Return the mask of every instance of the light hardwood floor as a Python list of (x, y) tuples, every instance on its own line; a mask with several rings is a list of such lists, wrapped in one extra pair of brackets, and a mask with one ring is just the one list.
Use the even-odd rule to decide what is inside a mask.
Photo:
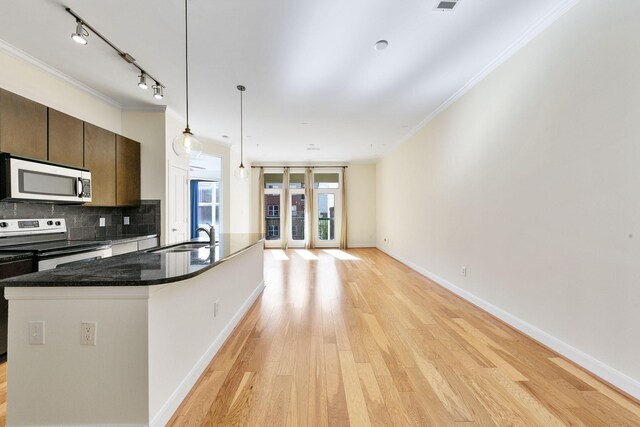
[(359, 249), (346, 251), (265, 251), (265, 291), (240, 324), (173, 417), (171, 426), (247, 425), (252, 426), (309, 425), (397, 426), (408, 425), (559, 426), (640, 425), (640, 406), (561, 357), (375, 249)]
[[(240, 324), (173, 417), (170, 426), (246, 425), (251, 426), (309, 425), (398, 426), (406, 425), (457, 426), (493, 425), (536, 426), (640, 426), (640, 406), (562, 358), (375, 249), (359, 249), (346, 251), (265, 251), (265, 291)], [(0, 425), (4, 425), (6, 382), (6, 366), (0, 366)]]

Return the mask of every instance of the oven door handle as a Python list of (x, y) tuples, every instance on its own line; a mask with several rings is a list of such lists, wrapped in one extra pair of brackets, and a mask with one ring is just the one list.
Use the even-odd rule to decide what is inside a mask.
[(83, 181), (81, 177), (78, 177), (77, 180), (77, 184), (76, 182), (77, 188), (76, 187), (77, 192), (77, 196), (79, 197), (83, 197)]

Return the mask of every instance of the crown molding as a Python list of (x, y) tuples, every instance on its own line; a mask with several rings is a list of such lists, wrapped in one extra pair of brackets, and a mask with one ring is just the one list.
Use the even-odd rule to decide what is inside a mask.
[(0, 39), (0, 52), (6, 53), (10, 56), (33, 66), (91, 95), (112, 106), (121, 110), (123, 109), (122, 104), (94, 89), (86, 85), (38, 59), (8, 43)]
[(121, 109), (124, 112), (161, 112), (163, 113), (167, 111), (167, 105), (123, 105)]
[(578, 0), (565, 0), (558, 3), (558, 5), (532, 26), (492, 61), (488, 64), (457, 91), (416, 126), (410, 130), (410, 132), (401, 139), (392, 144), (383, 154), (380, 159), (385, 157), (414, 136), (419, 130), (423, 128), (445, 110), (483, 80), (499, 66), (506, 61), (557, 20), (580, 1)]

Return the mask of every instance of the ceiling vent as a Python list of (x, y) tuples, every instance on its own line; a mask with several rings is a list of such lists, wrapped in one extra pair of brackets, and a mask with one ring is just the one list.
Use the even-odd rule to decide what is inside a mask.
[(441, 11), (453, 11), (456, 6), (460, 1), (461, 0), (451, 0), (441, 1), (437, 0), (434, 10)]

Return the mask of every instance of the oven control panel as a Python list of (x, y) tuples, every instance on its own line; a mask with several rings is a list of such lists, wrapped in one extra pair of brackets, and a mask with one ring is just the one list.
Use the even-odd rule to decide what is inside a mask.
[(67, 231), (65, 219), (63, 218), (46, 218), (44, 219), (0, 219), (0, 237), (28, 235), (39, 234), (64, 233)]

